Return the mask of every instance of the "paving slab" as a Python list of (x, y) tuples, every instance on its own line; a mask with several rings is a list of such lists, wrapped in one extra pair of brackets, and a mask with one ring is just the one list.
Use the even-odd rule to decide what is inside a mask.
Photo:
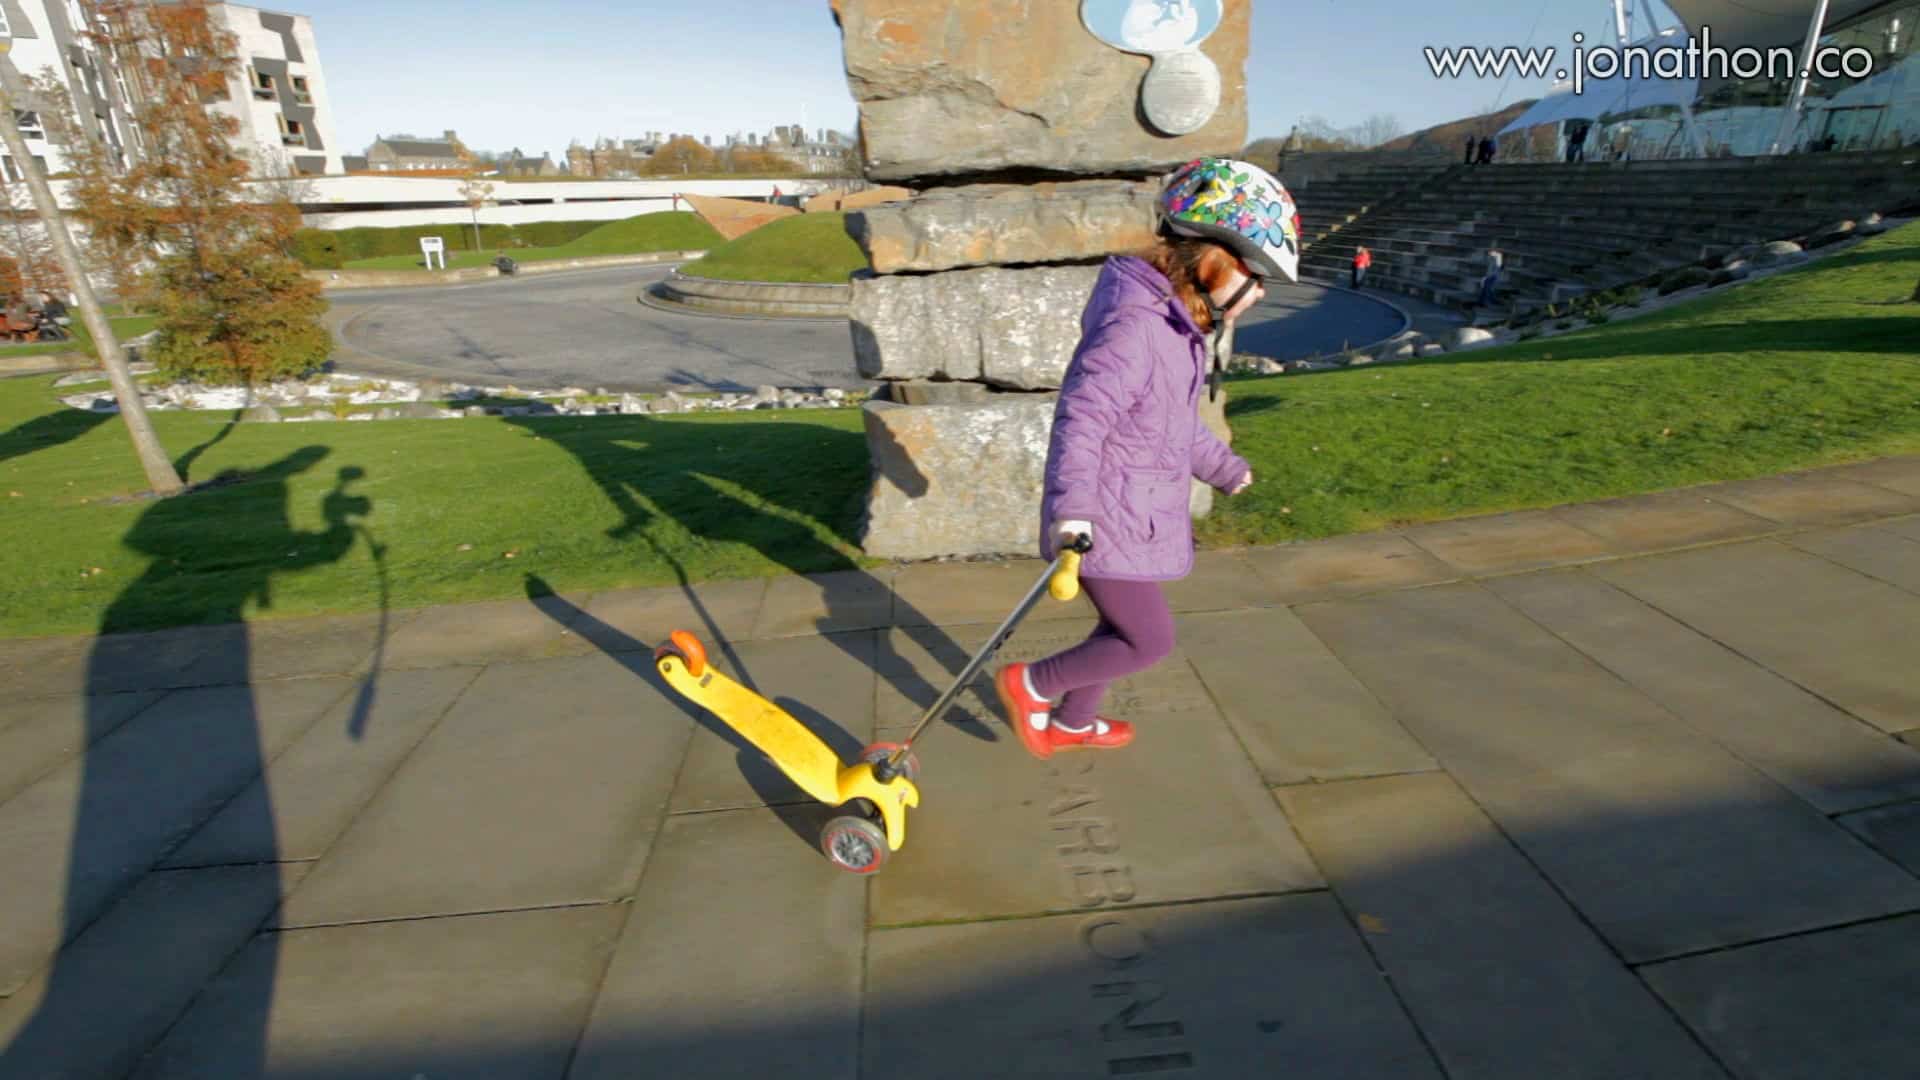
[(174, 692), (89, 748), (86, 754), (55, 768), (0, 808), (0, 927), (0, 997), (14, 993), (56, 949), (87, 927), (142, 874), (257, 776), (260, 769), (350, 690), (349, 679), (320, 679)]
[(1785, 524), (1801, 526), (1830, 526), (1906, 514), (1920, 510), (1920, 497), (1849, 479), (1826, 470), (1765, 477), (1715, 485), (1709, 490), (1709, 497), (1739, 510)]
[(769, 583), (764, 579), (707, 583), (689, 588), (676, 587), (613, 591), (594, 595), (585, 610), (599, 626), (579, 620), (572, 628), (603, 651), (649, 651), (666, 642), (673, 630), (688, 630), (710, 646), (723, 641), (744, 641), (750, 637)]
[(394, 671), (355, 680), (357, 688), (268, 766), (265, 772), (161, 864), (173, 868), (314, 860), (323, 854), (458, 697), (481, 673), (473, 667), (422, 671)]
[(139, 1080), (257, 1076), (355, 1078), (486, 1077), (490, 1080), (559, 1080), (563, 1075), (615, 941), (623, 909), (615, 905), (292, 931), (258, 936), (228, 967), (134, 1075)]
[(1386, 709), (1290, 610), (1270, 609), (1181, 616), (1177, 622), (1181, 648), (1268, 784), (1287, 784), (1431, 770), (1439, 766)]
[[(1162, 583), (1171, 610), (1177, 613), (1219, 611), (1278, 604), (1282, 598), (1272, 581), (1255, 570), (1245, 549), (1197, 552), (1193, 571), (1183, 579)], [(1086, 613), (1097, 616), (1097, 612), (1089, 606)]]
[(1882, 520), (1873, 523), (1873, 527), (1912, 540), (1920, 541), (1920, 515)]
[(571, 631), (568, 621), (581, 610), (588, 597), (571, 595), (433, 607), (417, 612), (391, 636), (380, 662), (385, 669), (396, 670), (452, 666), (473, 666), (581, 654), (594, 649), (593, 644)]
[(895, 570), (883, 567), (867, 571), (844, 571), (813, 575), (780, 577), (769, 581), (751, 636), (757, 638), (786, 637), (884, 628), (891, 625), (894, 606), (892, 586)]
[(1629, 961), (1645, 961), (1883, 915), (1920, 905), (1920, 884), (1802, 802), (1477, 585), (1452, 585), (1312, 606), (1301, 610), (1302, 619), (1367, 684), (1489, 815)]
[(1453, 1080), (1582, 1080), (1722, 1078), (1719, 1067), (1457, 786), (1443, 773), (1285, 787), (1275, 791), (1343, 905), (1359, 923), (1370, 948)]
[(284, 908), (279, 925), (291, 927), (613, 901), (631, 893), (683, 759), (692, 723), (676, 702), (657, 692), (618, 658), (591, 656), (492, 666), (477, 680), (358, 816)]
[[(760, 693), (822, 738), (848, 763), (873, 741), (875, 667), (879, 630), (816, 637), (776, 639), (747, 643), (708, 655), (711, 665)], [(767, 756), (728, 727), (724, 719), (700, 709), (698, 724), (671, 799), (670, 812), (683, 813), (810, 803), (812, 798), (791, 782)], [(661, 693), (676, 693), (662, 684)]]
[(1908, 916), (1644, 967), (1639, 972), (1741, 1080), (1822, 1080), (1906, 1077), (1920, 1074), (1920, 1046), (1914, 1039), (1914, 973), (1920, 970), (1920, 917)]
[(1901, 493), (1920, 498), (1920, 455), (1909, 455), (1882, 459), (1820, 470), (1830, 475), (1856, 482), (1890, 489)]
[(854, 1080), (857, 1071), (865, 938), (865, 881), (838, 869), (769, 810), (750, 810), (674, 818), (663, 828), (571, 1068), (568, 1080), (619, 1080), (651, 1074), (668, 1061), (676, 1077), (785, 1077)]
[(1758, 541), (1597, 566), (1591, 572), (1889, 733), (1909, 728), (1920, 713), (1920, 668), (1912, 664), (1912, 643), (1920, 638), (1920, 597), (1774, 541)]
[(0, 684), (13, 700), (41, 697), (77, 695), (86, 692), (86, 665), (94, 640), (88, 636), (0, 640)]
[(0, 704), (0, 805), (7, 801), (62, 762), (69, 759), (160, 699), (160, 692), (30, 699)]
[(873, 882), (873, 920), (880, 925), (983, 918), (1312, 889), (1323, 883), (1239, 744), (1184, 660), (1172, 659), (1115, 685), (1109, 712), (1137, 724), (1136, 742), (1121, 751), (1064, 753), (1044, 762), (1034, 759), (972, 695), (960, 700), (973, 720), (960, 730), (932, 729), (920, 745), (922, 806), (909, 817), (907, 845)]
[[(243, 624), (224, 624), (128, 634), (111, 634), (94, 639), (88, 651), (84, 690), (94, 693), (122, 692), (229, 684), (239, 681), (230, 674), (194, 674), (208, 656), (235, 656), (246, 640)], [(212, 678), (212, 683), (200, 682), (201, 678)]]
[(1465, 577), (1517, 572), (1603, 559), (1613, 555), (1607, 543), (1546, 511), (1535, 510), (1424, 524), (1406, 529), (1404, 535)]
[(1855, 526), (1801, 533), (1783, 539), (1785, 543), (1910, 592), (1920, 594), (1920, 540), (1870, 526)]
[(1909, 802), (1842, 816), (1837, 820), (1916, 876), (1920, 876), (1920, 802)]
[[(349, 674), (364, 671), (382, 637), (382, 615), (372, 614), (259, 621), (246, 624), (247, 646), (244, 656), (229, 650), (205, 655), (188, 671), (188, 678), (196, 685), (219, 685), (243, 681), (259, 681), (326, 674)], [(389, 638), (420, 612), (390, 612), (383, 625)]]
[(863, 1074), (917, 1080), (1163, 1075), (1224, 1080), (1263, 1076), (1349, 1080), (1414, 1080), (1441, 1076), (1398, 1002), (1331, 896), (1315, 894), (1019, 920), (877, 931), (869, 937), (867, 1010), (862, 1042)]
[(1600, 539), (1616, 554), (1631, 555), (1770, 534), (1781, 530), (1781, 524), (1713, 500), (1708, 494), (1712, 488), (1695, 488), (1556, 507), (1550, 515)]
[(1556, 571), (1487, 581), (1489, 590), (1699, 731), (1829, 815), (1920, 796), (1920, 754), (1787, 680), (1584, 571)]
[[(1016, 608), (1051, 564), (1034, 559), (985, 562), (919, 563), (901, 568), (892, 580), (896, 596), (892, 621), (893, 626), (958, 626), (972, 624), (998, 625)], [(1027, 617), (1026, 622), (1099, 617), (1084, 593), (1065, 604), (1044, 593)]]
[(1269, 583), (1274, 600), (1281, 603), (1308, 603), (1346, 596), (1438, 583), (1458, 579), (1459, 573), (1398, 533), (1376, 532), (1301, 543), (1251, 549), (1245, 553), (1245, 562)]
[[(881, 635), (878, 641), (875, 712), (877, 729), (887, 731), (913, 727), (961, 672), (973, 655), (983, 648), (995, 627), (976, 625), (953, 627), (904, 627)], [(993, 738), (990, 728), (999, 729), (997, 697), (991, 683), (992, 673), (1007, 662), (1032, 661), (1083, 642), (1097, 625), (1094, 619), (1062, 620), (1023, 622), (956, 699), (940, 722), (930, 727), (926, 738), (945, 738), (935, 734), (943, 725), (976, 738)], [(990, 725), (983, 725), (982, 717), (995, 717)]]
[[(115, 906), (60, 954), (55, 968), (36, 977), (18, 994), (0, 1001), (0, 1075), (56, 1080), (89, 1080), (126, 1075), (161, 1038), (199, 992), (248, 941), (284, 894), (304, 874), (305, 867), (253, 866), (148, 874)], [(271, 986), (258, 986), (256, 992), (271, 993)]]

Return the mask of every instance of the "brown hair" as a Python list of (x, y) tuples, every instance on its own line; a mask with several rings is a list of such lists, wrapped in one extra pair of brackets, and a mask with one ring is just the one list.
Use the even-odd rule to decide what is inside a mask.
[(1175, 296), (1182, 301), (1198, 326), (1207, 333), (1213, 330), (1208, 295), (1226, 283), (1234, 272), (1247, 272), (1244, 264), (1235, 253), (1220, 244), (1196, 238), (1164, 239), (1140, 256), (1167, 277), (1174, 289)]

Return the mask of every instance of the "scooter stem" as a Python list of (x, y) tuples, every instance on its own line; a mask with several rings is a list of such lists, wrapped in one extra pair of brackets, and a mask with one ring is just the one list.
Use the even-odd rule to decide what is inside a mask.
[(903, 742), (888, 757), (874, 764), (874, 775), (884, 784), (904, 772), (904, 760), (915, 742), (933, 720), (942, 713), (1007, 641), (1019, 624), (1049, 590), (1055, 576), (1065, 567), (1077, 567), (1082, 556), (1093, 549), (1090, 537), (1083, 534), (1063, 548), (1016, 608), (1000, 625), (981, 650), (974, 655), (957, 678), (918, 722)]

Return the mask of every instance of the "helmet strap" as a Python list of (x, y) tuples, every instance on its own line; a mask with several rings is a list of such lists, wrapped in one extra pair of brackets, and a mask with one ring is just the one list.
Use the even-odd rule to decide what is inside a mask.
[(1221, 382), (1222, 366), (1220, 351), (1226, 329), (1225, 313), (1235, 308), (1255, 284), (1255, 279), (1249, 276), (1232, 297), (1223, 305), (1216, 303), (1209, 292), (1207, 299), (1213, 330), (1212, 342), (1209, 350), (1212, 360), (1209, 378), (1209, 402), (1218, 399)]

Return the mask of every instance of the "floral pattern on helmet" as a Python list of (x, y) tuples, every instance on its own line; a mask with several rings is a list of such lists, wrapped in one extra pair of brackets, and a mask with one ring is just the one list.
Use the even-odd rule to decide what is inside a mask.
[(1256, 166), (1228, 159), (1204, 158), (1191, 161), (1170, 175), (1159, 201), (1163, 214), (1177, 227), (1183, 226), (1200, 233), (1230, 233), (1261, 249), (1291, 278), (1299, 253), (1297, 210), (1290, 195), (1277, 179)]

